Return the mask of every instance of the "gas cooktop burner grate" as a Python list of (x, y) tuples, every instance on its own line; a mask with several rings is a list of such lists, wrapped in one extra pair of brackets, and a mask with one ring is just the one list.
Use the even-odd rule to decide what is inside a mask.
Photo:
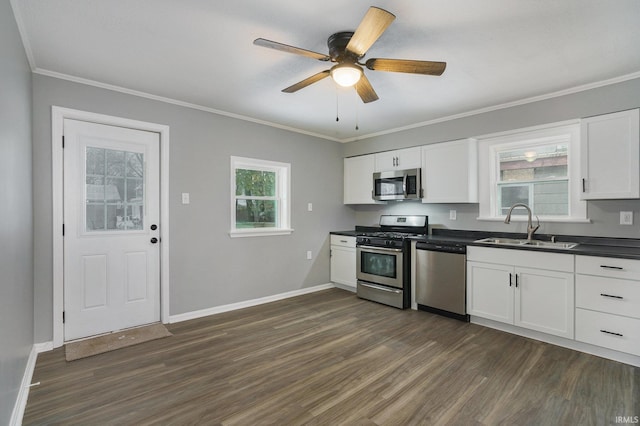
[(414, 237), (422, 234), (403, 232), (388, 232), (380, 231), (378, 232), (370, 232), (362, 234), (362, 236), (369, 237), (385, 238), (392, 239), (404, 239), (408, 237)]

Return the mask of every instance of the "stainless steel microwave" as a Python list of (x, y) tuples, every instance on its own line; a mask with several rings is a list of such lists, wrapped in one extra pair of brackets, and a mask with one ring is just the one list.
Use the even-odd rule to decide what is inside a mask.
[(384, 201), (393, 200), (409, 200), (422, 198), (421, 175), (421, 168), (398, 170), (378, 172), (373, 174), (373, 191), (372, 196), (374, 200)]

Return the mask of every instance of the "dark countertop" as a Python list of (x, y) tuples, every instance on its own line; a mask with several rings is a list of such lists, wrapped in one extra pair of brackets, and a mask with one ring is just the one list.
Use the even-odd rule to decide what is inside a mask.
[[(526, 234), (514, 233), (505, 233), (481, 231), (455, 230), (434, 228), (428, 236), (412, 238), (417, 241), (451, 243), (472, 246), (478, 246), (519, 250), (527, 250), (551, 252), (589, 256), (598, 256), (618, 258), (636, 259), (640, 260), (640, 239), (597, 237), (588, 237), (565, 235), (556, 235), (556, 241), (563, 242), (575, 242), (580, 244), (570, 249), (525, 246), (499, 245), (488, 243), (477, 243), (476, 241), (484, 238), (495, 237), (526, 239)], [(358, 227), (354, 230), (330, 232), (332, 234), (350, 236), (356, 236), (368, 231), (376, 231), (375, 227)], [(540, 234), (535, 234), (534, 239), (546, 241), (550, 241), (552, 235)]]

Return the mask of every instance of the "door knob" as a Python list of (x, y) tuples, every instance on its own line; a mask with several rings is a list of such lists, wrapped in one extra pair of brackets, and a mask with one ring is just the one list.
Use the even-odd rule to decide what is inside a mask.
[(159, 241), (158, 240), (156, 237), (152, 237), (154, 238), (151, 238), (150, 242), (153, 244), (155, 244)]

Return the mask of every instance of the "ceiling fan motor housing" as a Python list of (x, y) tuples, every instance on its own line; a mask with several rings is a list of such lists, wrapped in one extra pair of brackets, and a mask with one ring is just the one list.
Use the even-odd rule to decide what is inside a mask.
[(361, 58), (345, 49), (355, 32), (349, 31), (338, 32), (329, 36), (327, 43), (329, 50), (329, 54), (332, 62), (349, 62), (356, 63)]

